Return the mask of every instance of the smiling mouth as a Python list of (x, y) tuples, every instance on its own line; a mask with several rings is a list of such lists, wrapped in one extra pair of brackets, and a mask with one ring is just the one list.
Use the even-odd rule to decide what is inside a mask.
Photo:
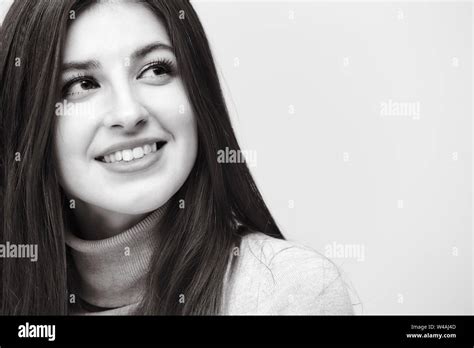
[(153, 143), (135, 147), (132, 149), (126, 149), (113, 152), (103, 156), (96, 157), (95, 160), (105, 163), (128, 162), (132, 162), (136, 160), (140, 159), (158, 151), (168, 142), (164, 141), (159, 141), (154, 143)]

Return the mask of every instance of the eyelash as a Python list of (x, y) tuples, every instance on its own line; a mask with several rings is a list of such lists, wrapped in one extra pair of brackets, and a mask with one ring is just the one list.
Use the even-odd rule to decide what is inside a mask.
[(74, 83), (83, 81), (94, 82), (92, 77), (82, 74), (78, 74), (73, 76), (67, 81), (66, 81), (62, 89), (62, 96), (67, 95), (67, 92), (68, 90)]
[[(166, 74), (173, 76), (175, 75), (176, 71), (174, 63), (170, 59), (162, 58), (163, 59), (154, 60), (146, 64), (146, 65), (141, 71), (139, 75), (141, 75), (149, 69), (156, 67), (160, 67), (164, 69)], [(82, 74), (78, 74), (73, 76), (69, 79), (65, 83), (62, 89), (62, 96), (67, 95), (68, 90), (74, 83), (79, 82), (85, 81), (90, 82), (94, 84), (98, 84), (92, 76)]]
[(149, 69), (153, 67), (160, 67), (164, 69), (167, 74), (174, 75), (176, 70), (173, 62), (169, 59), (165, 58), (162, 58), (158, 60), (154, 60), (148, 63), (145, 67), (141, 72), (140, 75), (142, 74)]

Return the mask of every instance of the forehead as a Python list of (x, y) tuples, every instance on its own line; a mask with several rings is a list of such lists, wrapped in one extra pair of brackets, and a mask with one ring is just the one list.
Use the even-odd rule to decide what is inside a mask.
[(87, 9), (74, 19), (68, 30), (64, 54), (64, 61), (75, 60), (86, 60), (92, 58), (100, 60), (115, 57), (127, 57), (138, 47), (142, 47), (153, 42), (160, 42), (171, 46), (170, 41), (165, 27), (161, 20), (146, 5), (129, 1), (111, 1), (95, 5)]

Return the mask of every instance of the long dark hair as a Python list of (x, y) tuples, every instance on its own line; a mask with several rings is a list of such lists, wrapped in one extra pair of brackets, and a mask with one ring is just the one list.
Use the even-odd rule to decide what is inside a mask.
[[(68, 206), (59, 183), (53, 150), (55, 120), (54, 106), (59, 98), (59, 81), (63, 48), (70, 19), (98, 1), (68, 0), (16, 0), (8, 12), (0, 32), (1, 55), (0, 60), (0, 182), (1, 214), (0, 243), (38, 244), (39, 261), (0, 258), (0, 315), (18, 314), (43, 315), (68, 313), (68, 283), (70, 262), (64, 238), (64, 227), (68, 220)], [(239, 146), (230, 122), (211, 52), (203, 27), (189, 1), (141, 0), (165, 23), (176, 56), (180, 74), (195, 114), (198, 128), (198, 152), (195, 164), (185, 183), (171, 199), (160, 226), (159, 237), (159, 251), (154, 254), (148, 277), (146, 294), (136, 314), (219, 314), (222, 309), (223, 284), (228, 264), (232, 264), (233, 247), (239, 246), (243, 235), (259, 231), (277, 238), (284, 238), (267, 208), (245, 163), (221, 164), (217, 162), (217, 151), (227, 148), (239, 151)], [(180, 295), (184, 295), (185, 303), (180, 303)]]

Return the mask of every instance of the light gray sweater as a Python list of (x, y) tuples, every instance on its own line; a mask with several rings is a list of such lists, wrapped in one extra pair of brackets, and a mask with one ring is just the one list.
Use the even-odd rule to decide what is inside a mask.
[[(243, 238), (240, 248), (232, 250), (237, 260), (236, 268), (231, 275), (228, 271), (224, 282), (223, 315), (303, 315), (326, 314), (354, 314), (346, 285), (336, 265), (319, 253), (295, 242), (273, 238), (257, 231)], [(79, 238), (70, 231), (66, 231), (66, 241), (71, 249), (73, 258), (77, 268), (80, 286), (74, 295), (94, 306), (113, 309), (96, 312), (81, 312), (72, 314), (120, 315), (132, 314), (143, 294), (145, 276), (156, 240), (156, 227), (163, 213), (163, 209), (158, 209), (133, 227), (113, 237), (101, 240), (84, 240)]]

